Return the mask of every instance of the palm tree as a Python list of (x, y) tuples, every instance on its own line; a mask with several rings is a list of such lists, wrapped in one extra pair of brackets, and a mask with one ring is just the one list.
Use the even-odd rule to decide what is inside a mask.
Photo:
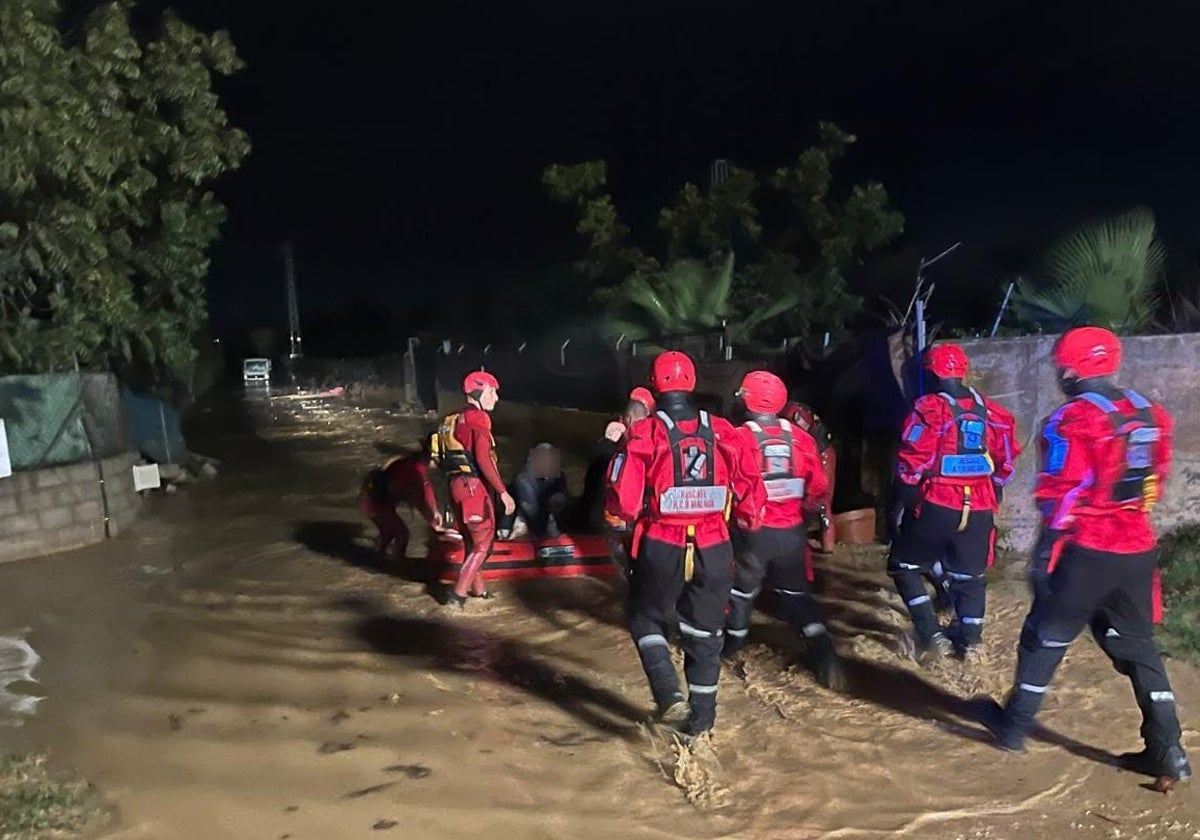
[(1057, 332), (1078, 324), (1096, 324), (1119, 330), (1140, 329), (1151, 323), (1158, 304), (1166, 257), (1165, 248), (1157, 238), (1153, 213), (1144, 207), (1085, 226), (1063, 240), (1048, 253), (1043, 277), (1045, 281), (1036, 288), (1021, 287), (1014, 297), (1014, 309), (1019, 316), (1048, 332)]
[[(720, 328), (724, 320), (734, 314), (731, 298), (734, 270), (734, 256), (731, 252), (719, 265), (713, 266), (694, 260), (676, 260), (661, 271), (633, 274), (617, 289), (608, 321), (609, 330), (633, 340), (652, 339), (656, 337), (706, 332)], [(756, 327), (797, 305), (801, 297), (795, 292), (791, 292), (754, 310), (730, 325), (731, 338), (739, 343), (748, 340)]]

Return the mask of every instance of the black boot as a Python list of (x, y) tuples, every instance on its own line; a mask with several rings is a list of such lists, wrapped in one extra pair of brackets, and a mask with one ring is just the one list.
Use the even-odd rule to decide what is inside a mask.
[(1186, 754), (1181, 745), (1176, 744), (1168, 747), (1147, 747), (1138, 753), (1125, 753), (1118, 758), (1121, 767), (1129, 771), (1155, 777), (1165, 776), (1180, 782), (1191, 777), (1191, 768)]

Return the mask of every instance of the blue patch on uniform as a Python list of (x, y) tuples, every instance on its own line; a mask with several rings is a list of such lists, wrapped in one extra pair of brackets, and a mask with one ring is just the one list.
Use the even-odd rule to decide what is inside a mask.
[(914, 424), (910, 429), (905, 438), (906, 442), (910, 443), (914, 443), (920, 440), (925, 430), (925, 426), (922, 424)]
[(1043, 433), (1046, 444), (1044, 470), (1047, 474), (1054, 475), (1060, 474), (1064, 467), (1069, 453), (1069, 441), (1058, 432), (1060, 414), (1056, 412), (1047, 423)]

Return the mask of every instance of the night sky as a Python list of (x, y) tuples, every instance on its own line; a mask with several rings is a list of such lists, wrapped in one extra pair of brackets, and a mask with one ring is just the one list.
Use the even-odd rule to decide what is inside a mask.
[(579, 255), (573, 215), (544, 198), (538, 176), (546, 163), (607, 157), (616, 202), (635, 229), (648, 227), (685, 178), (704, 182), (709, 161), (720, 156), (759, 170), (785, 163), (813, 139), (816, 121), (830, 118), (860, 137), (845, 174), (881, 179), (908, 220), (908, 234), (889, 261), (909, 273), (915, 258), (963, 238), (969, 246), (939, 273), (940, 286), (977, 298), (1022, 260), (1078, 221), (1144, 203), (1154, 208), (1174, 258), (1187, 257), (1200, 235), (1198, 143), (1200, 62), (1194, 2), (903, 3), (879, 2), (724, 4), (659, 0), (595, 3), (281, 3), (262, 0), (182, 0), (174, 8), (202, 29), (228, 28), (249, 68), (223, 88), (231, 117), (251, 134), (255, 150), (244, 168), (219, 185), (231, 215), (214, 256), (209, 300), (217, 334), (285, 322), (280, 241), (295, 241), (304, 320), (360, 302), (388, 309), (406, 330), (439, 288), (495, 289), (537, 277)]

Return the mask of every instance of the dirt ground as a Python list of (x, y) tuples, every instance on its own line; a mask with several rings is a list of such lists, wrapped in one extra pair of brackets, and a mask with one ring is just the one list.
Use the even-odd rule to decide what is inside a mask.
[[(990, 747), (965, 702), (979, 693), (1001, 696), (1009, 685), (1026, 601), (1023, 584), (1001, 569), (991, 585), (985, 663), (967, 671), (959, 662), (922, 670), (908, 656), (907, 621), (882, 569), (882, 549), (842, 550), (819, 564), (822, 599), (852, 679), (851, 697), (820, 689), (797, 660), (798, 645), (782, 625), (760, 613), (746, 658), (723, 673), (717, 733), (710, 745), (691, 751), (645, 723), (649, 702), (614, 582), (594, 579), (499, 586), (500, 598), (457, 615), (444, 613), (419, 583), (371, 565), (371, 532), (353, 504), (361, 476), (392, 446), (416, 439), (419, 422), (331, 401), (260, 397), (245, 404), (215, 404), (188, 433), (194, 449), (225, 460), (220, 479), (150, 499), (145, 517), (129, 534), (92, 549), (0, 567), (0, 635), (28, 642), (41, 660), (8, 690), (45, 699), (5, 713), (0, 738), (8, 749), (50, 749), (53, 764), (90, 780), (115, 810), (107, 836), (124, 840), (338, 840), (357, 837), (450, 838), (482, 835), (534, 838), (861, 838), (911, 835), (926, 838), (1200, 838), (1200, 805), (1188, 784), (1165, 796), (1145, 790), (1144, 779), (1113, 768), (1112, 754), (1138, 747), (1138, 717), (1130, 689), (1088, 639), (1072, 648), (1046, 706), (1043, 730), (1026, 755), (1010, 756)], [(1171, 663), (1188, 744), (1195, 746), (1200, 681), (1192, 667)]]

